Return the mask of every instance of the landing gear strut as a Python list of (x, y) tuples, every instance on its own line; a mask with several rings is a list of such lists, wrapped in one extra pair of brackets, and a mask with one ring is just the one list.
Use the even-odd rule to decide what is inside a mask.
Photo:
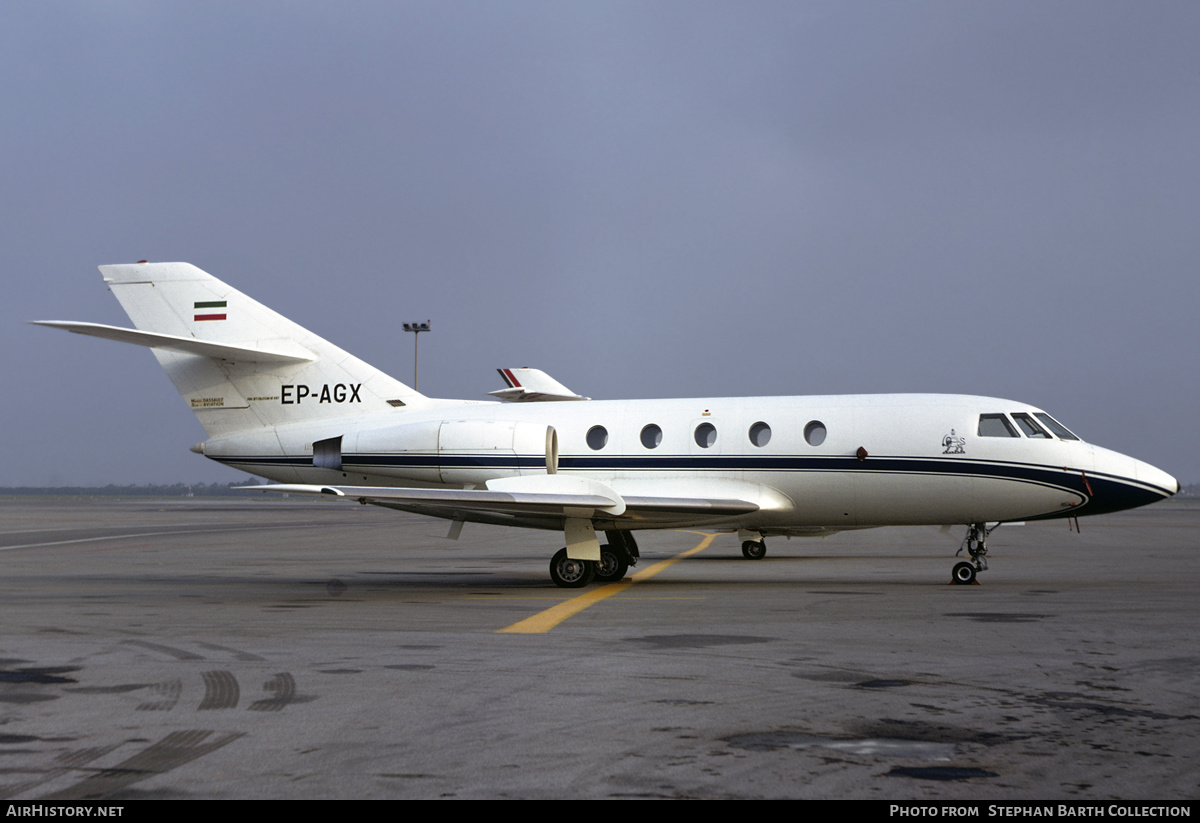
[(990, 531), (984, 523), (969, 524), (967, 535), (955, 556), (961, 556), (965, 548), (972, 560), (968, 562), (958, 562), (952, 569), (952, 580), (953, 584), (968, 585), (974, 583), (978, 572), (986, 571), (988, 567), (986, 556), (988, 551), (986, 543), (988, 536), (995, 526)]

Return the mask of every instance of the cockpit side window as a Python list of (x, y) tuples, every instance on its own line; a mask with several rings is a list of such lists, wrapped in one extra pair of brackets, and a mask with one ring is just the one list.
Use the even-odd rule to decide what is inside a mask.
[(1034, 415), (1038, 419), (1057, 436), (1062, 440), (1077, 441), (1080, 439), (1060, 423), (1048, 414), (1043, 412), (1035, 412)]
[(1012, 416), (1020, 428), (1027, 437), (1033, 438), (1052, 439), (1050, 435), (1028, 414), (1024, 413), (1013, 413)]
[(979, 419), (978, 436), (985, 437), (1007, 437), (1014, 438), (1020, 436), (1004, 414), (981, 414)]

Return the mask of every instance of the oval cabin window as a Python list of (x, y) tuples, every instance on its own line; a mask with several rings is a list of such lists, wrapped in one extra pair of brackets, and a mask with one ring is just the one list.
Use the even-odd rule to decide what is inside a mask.
[(587, 445), (594, 450), (600, 450), (608, 443), (608, 433), (605, 427), (597, 425), (593, 427), (587, 432), (586, 439)]
[(770, 441), (772, 432), (770, 426), (766, 423), (761, 421), (756, 423), (749, 429), (749, 438), (751, 443), (755, 446), (761, 448), (766, 446)]
[(717, 432), (714, 426), (709, 423), (701, 423), (695, 430), (695, 441), (701, 448), (709, 448), (714, 445), (717, 437)]
[(825, 441), (827, 432), (825, 426), (822, 422), (814, 420), (809, 422), (805, 427), (804, 432), (805, 439), (808, 444), (815, 447), (820, 445)]
[(648, 424), (642, 430), (640, 436), (641, 443), (647, 449), (653, 449), (659, 446), (662, 441), (662, 430), (658, 425), (652, 424)]

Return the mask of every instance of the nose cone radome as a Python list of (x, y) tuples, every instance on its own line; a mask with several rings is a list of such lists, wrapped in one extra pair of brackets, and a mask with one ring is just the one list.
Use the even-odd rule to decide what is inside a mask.
[(1137, 472), (1138, 480), (1161, 491), (1166, 498), (1172, 496), (1180, 491), (1181, 485), (1175, 477), (1147, 463), (1137, 461)]
[(1094, 451), (1094, 475), (1091, 481), (1092, 495), (1087, 508), (1089, 513), (1102, 513), (1134, 508), (1167, 499), (1177, 493), (1181, 487), (1176, 478), (1152, 465), (1118, 453), (1096, 447)]

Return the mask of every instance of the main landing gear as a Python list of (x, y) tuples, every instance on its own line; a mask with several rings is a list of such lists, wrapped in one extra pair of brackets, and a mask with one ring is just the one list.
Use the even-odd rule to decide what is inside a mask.
[(569, 558), (565, 546), (553, 555), (550, 564), (550, 575), (554, 583), (560, 587), (567, 588), (581, 588), (591, 583), (596, 574), (596, 562)]
[(581, 588), (594, 581), (601, 584), (617, 582), (623, 578), (631, 566), (636, 565), (640, 552), (632, 534), (627, 531), (604, 531), (608, 542), (600, 545), (600, 561), (578, 560), (568, 558), (565, 547), (556, 552), (550, 563), (550, 575), (555, 584), (564, 588)]
[(755, 560), (762, 559), (766, 554), (766, 550), (765, 541), (761, 540), (753, 541), (748, 540), (742, 543), (742, 554), (747, 559)]
[(630, 567), (636, 565), (640, 553), (631, 531), (605, 530), (605, 536), (609, 543), (601, 544), (601, 559), (596, 565), (596, 581), (602, 583), (610, 583), (619, 581), (624, 577)]
[(601, 544), (601, 559), (596, 562), (596, 578), (598, 582), (605, 583), (617, 582), (625, 576), (630, 564), (609, 544)]
[(969, 585), (975, 583), (977, 573), (988, 570), (987, 558), (987, 537), (996, 526), (989, 530), (984, 523), (969, 524), (967, 535), (955, 556), (961, 556), (964, 548), (972, 559), (970, 562), (958, 562), (952, 569), (952, 583), (962, 585)]
[(739, 530), (738, 535), (742, 541), (742, 553), (744, 558), (752, 560), (758, 560), (764, 558), (766, 554), (766, 546), (762, 533), (755, 529)]

